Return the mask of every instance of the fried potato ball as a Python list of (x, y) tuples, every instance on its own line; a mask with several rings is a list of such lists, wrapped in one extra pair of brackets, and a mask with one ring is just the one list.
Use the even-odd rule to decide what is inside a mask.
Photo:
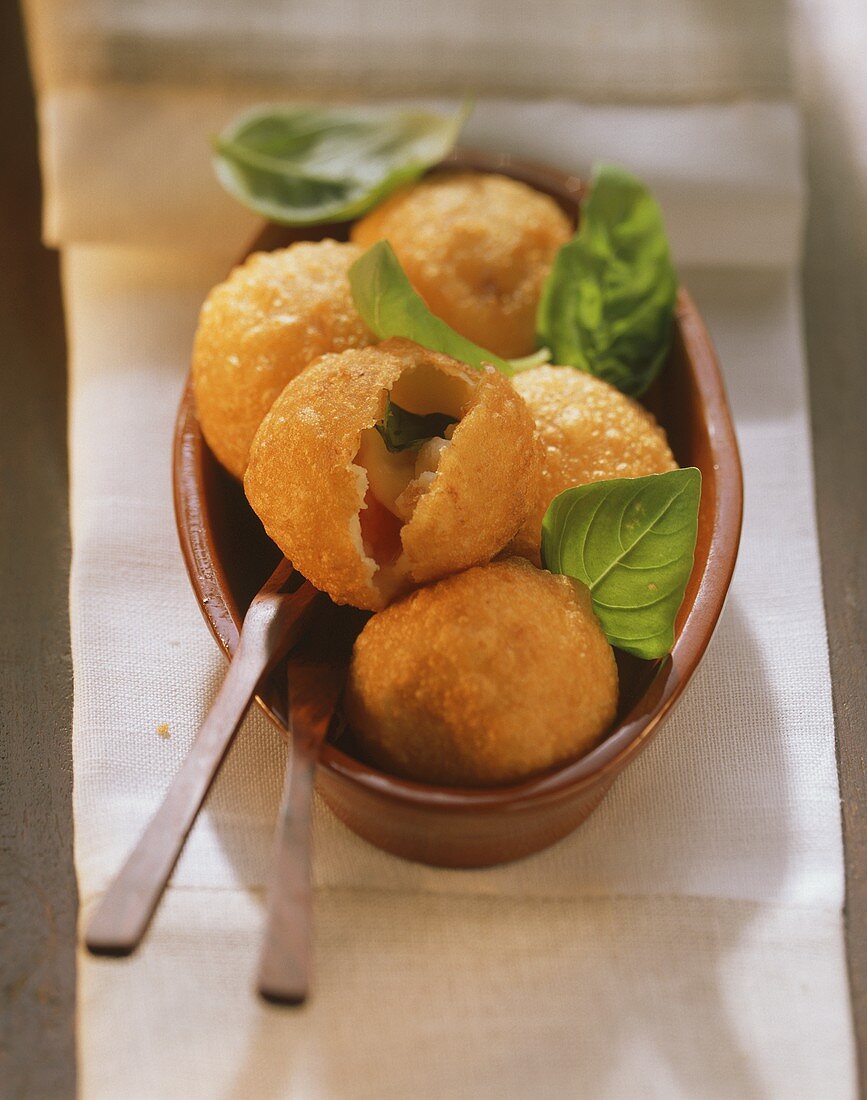
[(243, 477), (251, 442), (266, 412), (287, 383), (321, 354), (368, 345), (374, 339), (354, 307), (347, 275), (348, 269), (362, 252), (354, 245), (327, 240), (316, 242), (299, 242), (276, 252), (254, 254), (211, 291), (202, 308), (194, 343), (192, 377), (198, 417), (206, 440), (219, 461), (237, 478)]
[(390, 197), (353, 227), (352, 240), (366, 249), (383, 238), (390, 242), (408, 277), (431, 310), (462, 335), (503, 357), (522, 357), (535, 348), (535, 317), (543, 283), (559, 247), (569, 239), (573, 230), (568, 218), (551, 198), (518, 181), (498, 175), (468, 172), (435, 175)]
[(606, 382), (588, 373), (568, 367), (541, 366), (514, 376), (513, 384), (527, 404), (535, 420), (537, 435), (542, 445), (543, 463), (537, 498), (526, 523), (509, 549), (539, 563), (541, 522), (548, 506), (555, 496), (570, 487), (606, 479), (638, 477), (677, 469), (664, 432), (652, 415), (637, 402)]
[[(481, 372), (403, 339), (391, 339), (375, 347), (324, 356), (288, 384), (263, 421), (253, 443), (244, 483), (248, 500), (283, 553), (315, 585), (338, 602), (372, 610), (381, 609), (400, 591), (490, 559), (513, 537), (523, 523), (538, 490), (540, 455), (529, 411), (508, 380), (491, 368)], [(389, 403), (419, 418), (435, 415), (457, 422), (404, 450), (390, 451), (380, 431)]]
[(592, 609), (589, 592), (581, 583), (537, 569), (519, 557), (483, 565), (417, 590), (370, 619), (355, 642), (345, 697), (346, 716), (365, 756), (382, 769), (403, 777), (441, 785), (482, 787), (515, 782), (585, 754), (598, 743), (615, 718), (619, 681), (613, 652)]

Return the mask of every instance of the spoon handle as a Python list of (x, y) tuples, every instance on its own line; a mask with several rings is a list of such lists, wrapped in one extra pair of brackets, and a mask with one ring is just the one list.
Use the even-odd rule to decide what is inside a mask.
[(267, 901), (266, 930), (260, 955), (257, 988), (262, 998), (275, 1003), (298, 1005), (305, 1001), (309, 992), (312, 952), (311, 813), (316, 763), (335, 708), (339, 692), (339, 670), (330, 664), (304, 660), (294, 654), (289, 663), (289, 691), (292, 749), (287, 762), (282, 799), (275, 834)]
[(312, 895), (310, 861), (310, 822), (317, 751), (294, 743), (288, 760), (274, 846), (268, 892), (266, 930), (260, 956), (257, 986), (262, 997), (275, 1003), (298, 1004), (304, 1003), (309, 990), (311, 962)]
[(244, 621), (238, 647), (216, 699), (164, 799), (94, 913), (87, 928), (85, 942), (91, 953), (121, 956), (131, 953), (140, 943), (173, 870), (189, 832), (247, 710), (259, 683), (287, 650), (316, 594), (308, 584), (294, 593), (272, 593), (255, 601)]

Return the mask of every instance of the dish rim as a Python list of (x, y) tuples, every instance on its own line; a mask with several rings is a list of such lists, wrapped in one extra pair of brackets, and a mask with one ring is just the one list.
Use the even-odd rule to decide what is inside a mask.
[[(690, 599), (693, 577), (678, 617), (674, 648), (660, 664), (640, 697), (604, 741), (580, 759), (515, 784), (489, 788), (460, 788), (431, 785), (389, 775), (326, 742), (320, 757), (320, 766), (382, 798), (412, 806), (454, 812), (519, 810), (529, 805), (561, 800), (613, 778), (649, 740), (681, 696), (707, 648), (723, 608), (737, 558), (742, 523), (743, 483), (739, 450), (717, 356), (701, 316), (690, 295), (682, 286), (678, 293), (676, 320), (708, 430), (708, 444), (715, 471), (715, 499), (707, 560)], [(234, 653), (243, 614), (235, 605), (224, 566), (214, 549), (203, 487), (204, 465), (208, 451), (195, 415), (191, 383), (188, 375), (177, 416), (173, 447), (173, 490), (176, 524), (185, 565), (204, 617), (214, 637), (230, 660)], [(579, 197), (584, 185), (578, 177), (541, 164), (499, 154), (459, 150), (435, 167), (433, 171), (461, 168), (506, 174), (547, 192), (560, 192), (562, 205)], [(255, 701), (285, 738), (289, 736), (284, 721), (260, 694)], [(267, 225), (249, 251), (266, 246), (269, 236), (286, 230)], [(308, 228), (305, 239), (322, 239), (330, 226)]]

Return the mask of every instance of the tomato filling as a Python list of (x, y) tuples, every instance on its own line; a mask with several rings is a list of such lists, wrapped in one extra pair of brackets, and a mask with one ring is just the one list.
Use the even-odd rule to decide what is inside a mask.
[(354, 463), (365, 475), (364, 499), (358, 514), (364, 553), (378, 568), (375, 583), (382, 591), (400, 589), (406, 564), (403, 558), (402, 528), (411, 521), (416, 506), (435, 481), (442, 458), (451, 445), (452, 437), (472, 394), (471, 384), (464, 378), (447, 374), (433, 366), (424, 365), (407, 370), (384, 396), (382, 418), (374, 425), (362, 431)]
[(365, 495), (365, 506), (360, 510), (359, 515), (364, 552), (381, 566), (392, 564), (396, 561), (402, 550), (400, 535), (402, 522), (372, 494), (369, 488)]

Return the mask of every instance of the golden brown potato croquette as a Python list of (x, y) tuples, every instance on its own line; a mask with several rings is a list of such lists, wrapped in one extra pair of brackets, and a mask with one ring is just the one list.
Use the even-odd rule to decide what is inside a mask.
[(345, 699), (347, 718), (366, 757), (385, 771), (424, 782), (454, 786), (482, 787), (515, 782), (583, 755), (598, 743), (615, 718), (618, 690), (617, 668), (611, 648), (592, 609), (589, 591), (578, 582), (540, 570), (516, 557), (477, 567), (411, 593), (368, 621), (354, 646)]
[(572, 228), (568, 218), (551, 198), (514, 179), (492, 174), (459, 172), (435, 175), (393, 195), (354, 226), (351, 239), (366, 249), (380, 239), (389, 240), (409, 279), (431, 310), (459, 333), (502, 357), (521, 357), (533, 352), (535, 345), (535, 317), (543, 283), (558, 250), (571, 236)]
[[(372, 347), (324, 356), (286, 386), (259, 428), (252, 447), (244, 482), (247, 498), (280, 549), (310, 581), (337, 601), (377, 611), (403, 590), (490, 559), (517, 533), (537, 493), (540, 456), (529, 411), (509, 381), (490, 367), (481, 372), (401, 338)], [(382, 422), (388, 401), (419, 417), (438, 412), (459, 421), (418, 448), (390, 453), (375, 425)]]
[(287, 383), (321, 354), (364, 346), (374, 340), (354, 307), (346, 272), (362, 252), (354, 245), (325, 240), (316, 243), (301, 242), (275, 252), (254, 254), (209, 293), (201, 312), (193, 350), (192, 378), (199, 421), (208, 444), (220, 462), (237, 478), (243, 477), (250, 445), (264, 415)]
[(538, 563), (542, 520), (550, 501), (564, 489), (600, 480), (637, 477), (670, 471), (677, 467), (663, 430), (652, 415), (637, 402), (606, 382), (588, 373), (568, 367), (542, 366), (516, 375), (512, 382), (532, 413), (542, 447), (543, 463), (538, 496), (525, 525), (509, 549)]

